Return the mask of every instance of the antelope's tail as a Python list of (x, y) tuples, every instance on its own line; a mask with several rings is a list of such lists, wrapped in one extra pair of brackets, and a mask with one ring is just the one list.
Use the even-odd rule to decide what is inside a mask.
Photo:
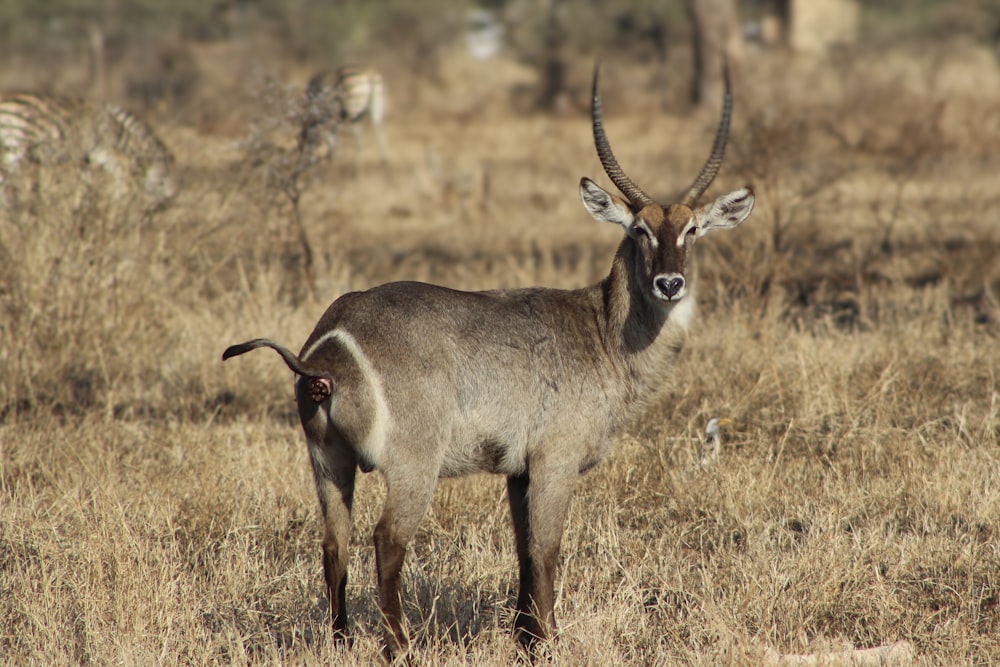
[(297, 374), (307, 376), (322, 375), (311, 369), (307, 368), (303, 362), (296, 355), (286, 348), (279, 344), (269, 339), (260, 338), (228, 347), (224, 352), (222, 358), (224, 361), (232, 357), (237, 356), (261, 347), (268, 347), (276, 351), (282, 358), (290, 369)]
[(290, 370), (299, 375), (309, 379), (309, 394), (313, 401), (320, 403), (327, 399), (334, 391), (335, 384), (331, 375), (327, 372), (306, 366), (299, 357), (283, 346), (269, 339), (261, 338), (230, 346), (223, 353), (222, 357), (223, 361), (261, 347), (268, 347), (276, 351), (282, 358)]

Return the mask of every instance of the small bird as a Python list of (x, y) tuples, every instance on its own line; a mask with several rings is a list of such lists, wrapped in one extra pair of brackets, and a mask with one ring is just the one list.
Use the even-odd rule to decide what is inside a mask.
[(721, 447), (720, 432), (720, 427), (725, 426), (729, 426), (734, 422), (729, 418), (711, 418), (706, 426), (705, 433), (705, 440), (702, 446), (700, 456), (700, 463), (703, 467), (709, 465), (718, 459)]

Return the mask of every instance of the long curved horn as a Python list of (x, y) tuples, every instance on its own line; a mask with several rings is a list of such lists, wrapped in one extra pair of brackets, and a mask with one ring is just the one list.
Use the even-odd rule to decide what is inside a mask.
[(598, 156), (605, 171), (609, 178), (634, 206), (641, 207), (655, 202), (641, 190), (622, 170), (611, 149), (602, 124), (601, 107), (598, 90), (599, 63), (596, 63), (594, 70), (592, 93), (592, 119), (594, 140)]
[(732, 99), (730, 75), (727, 61), (724, 66), (724, 72), (725, 90), (721, 120), (716, 134), (710, 155), (700, 172), (681, 202), (687, 206), (692, 207), (713, 181), (721, 166), (723, 159), (727, 142), (733, 103)]

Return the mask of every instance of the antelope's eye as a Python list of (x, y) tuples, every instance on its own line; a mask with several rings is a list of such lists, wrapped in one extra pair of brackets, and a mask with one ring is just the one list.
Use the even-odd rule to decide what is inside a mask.
[(697, 230), (697, 226), (693, 225), (688, 228), (686, 232), (686, 236), (691, 236), (696, 234)]

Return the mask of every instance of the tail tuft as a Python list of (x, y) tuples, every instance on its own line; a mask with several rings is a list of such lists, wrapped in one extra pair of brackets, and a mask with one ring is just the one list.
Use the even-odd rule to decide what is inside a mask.
[(264, 346), (272, 347), (275, 344), (271, 341), (266, 339), (256, 339), (254, 340), (230, 346), (223, 352), (222, 359), (224, 361), (230, 358), (244, 354), (254, 349)]

